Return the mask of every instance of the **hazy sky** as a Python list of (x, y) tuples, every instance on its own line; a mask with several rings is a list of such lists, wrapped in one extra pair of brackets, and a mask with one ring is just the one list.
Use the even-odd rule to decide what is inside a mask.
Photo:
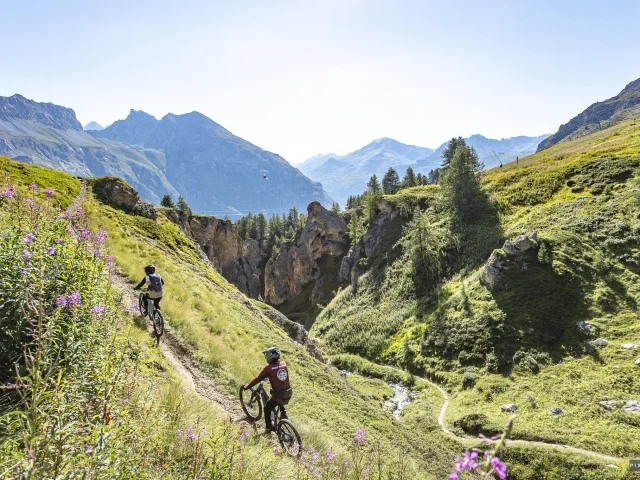
[(479, 133), (493, 138), (549, 133), (590, 104), (617, 94), (628, 82), (640, 77), (640, 37), (637, 32), (640, 2), (544, 1), (332, 1), (141, 1), (0, 0), (0, 95), (20, 94), (39, 101), (48, 101), (73, 108), (83, 125), (94, 119), (104, 125), (126, 116), (131, 108), (143, 110), (159, 118), (169, 112), (177, 114), (198, 110), (243, 138), (295, 163), (321, 152), (348, 153), (383, 135), (417, 145), (435, 147), (452, 136)]

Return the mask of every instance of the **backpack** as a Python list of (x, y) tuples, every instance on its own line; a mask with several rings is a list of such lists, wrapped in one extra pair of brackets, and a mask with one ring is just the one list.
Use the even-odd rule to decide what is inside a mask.
[(162, 279), (160, 275), (154, 273), (147, 276), (146, 278), (146, 282), (148, 285), (149, 294), (149, 298), (161, 298), (163, 295), (163, 290)]

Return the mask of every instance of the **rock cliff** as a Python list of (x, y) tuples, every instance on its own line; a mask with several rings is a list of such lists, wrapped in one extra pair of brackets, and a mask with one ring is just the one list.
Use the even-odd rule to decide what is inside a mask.
[(307, 221), (298, 240), (281, 244), (280, 253), (276, 259), (270, 259), (265, 268), (265, 298), (267, 302), (288, 313), (309, 310), (319, 303), (329, 300), (332, 292), (338, 285), (338, 276), (342, 259), (349, 249), (349, 240), (347, 224), (342, 216), (327, 210), (319, 202), (313, 202), (308, 207)]

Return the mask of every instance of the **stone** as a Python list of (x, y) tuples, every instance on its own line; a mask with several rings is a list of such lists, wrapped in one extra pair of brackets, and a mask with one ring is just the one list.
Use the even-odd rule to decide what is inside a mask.
[(589, 342), (585, 342), (585, 349), (587, 352), (588, 353), (593, 353), (597, 350), (596, 349), (593, 343)]
[(598, 404), (606, 410), (613, 410), (618, 407), (617, 406), (618, 402), (614, 400), (609, 400), (611, 401), (602, 401)]
[(506, 240), (503, 245), (502, 249), (506, 254), (511, 256), (515, 255), (519, 252), (510, 240)]
[(636, 348), (639, 346), (635, 344), (622, 344), (621, 347), (625, 349), (631, 350)]
[(602, 338), (598, 338), (592, 342), (594, 346), (602, 347), (607, 346), (609, 343), (606, 339)]
[(634, 363), (635, 365), (640, 367), (640, 358), (638, 358)]
[(114, 177), (101, 177), (94, 180), (92, 186), (94, 192), (97, 198), (102, 202), (113, 207), (123, 210), (130, 213), (140, 200), (136, 190), (121, 179)]
[(505, 404), (500, 407), (502, 412), (514, 412), (518, 410), (518, 406), (515, 404)]
[(324, 363), (324, 358), (322, 353), (319, 347), (319, 338), (309, 338), (305, 346), (309, 355)]
[(348, 373), (347, 370), (340, 370), (339, 373), (343, 378), (346, 378)]
[(591, 332), (594, 326), (590, 323), (585, 321), (577, 321), (576, 324), (577, 328), (580, 332), (587, 333)]
[(540, 241), (538, 236), (538, 232), (537, 231), (533, 231), (532, 236), (531, 234), (531, 239), (537, 243), (541, 242)]
[(504, 281), (504, 277), (502, 271), (502, 260), (498, 252), (494, 251), (491, 255), (480, 275), (480, 283), (491, 291), (503, 285)]
[(640, 413), (640, 401), (634, 400), (627, 400), (624, 405), (623, 408), (626, 412), (631, 413)]
[(613, 368), (617, 370), (621, 369), (619, 368), (621, 367), (617, 365), (616, 364)]
[(556, 407), (553, 407), (549, 412), (550, 415), (560, 415), (564, 413), (564, 410), (560, 408)]
[(131, 211), (133, 214), (154, 220), (158, 218), (158, 212), (154, 206), (146, 202), (142, 201), (138, 201), (133, 207)]
[(522, 253), (528, 251), (536, 246), (535, 242), (531, 240), (528, 236), (524, 235), (519, 235), (514, 242), (514, 245), (517, 250)]

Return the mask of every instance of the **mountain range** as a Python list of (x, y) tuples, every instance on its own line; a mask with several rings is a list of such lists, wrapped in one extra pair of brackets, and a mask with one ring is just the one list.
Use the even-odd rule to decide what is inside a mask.
[(630, 83), (617, 95), (602, 102), (596, 102), (565, 124), (561, 125), (558, 131), (539, 144), (538, 151), (548, 148), (560, 142), (578, 138), (614, 125), (623, 121), (640, 117), (640, 78)]
[(135, 187), (144, 200), (157, 204), (164, 194), (183, 195), (194, 211), (219, 215), (239, 216), (250, 211), (283, 212), (294, 206), (303, 211), (310, 202), (318, 201), (329, 206), (332, 200), (319, 183), (311, 181), (277, 154), (268, 152), (236, 136), (209, 118), (197, 112), (180, 115), (168, 114), (159, 120), (144, 112), (132, 110), (127, 118), (116, 122), (103, 130), (96, 130), (92, 122), (86, 132), (71, 109), (49, 103), (39, 103), (19, 95), (0, 97), (0, 154), (24, 162), (61, 170), (77, 176), (113, 175), (123, 179)]
[(93, 121), (91, 121), (91, 122), (84, 126), (84, 130), (87, 131), (103, 130), (105, 128), (97, 122)]
[[(412, 167), (416, 173), (426, 174), (432, 169), (438, 168), (442, 161), (442, 154), (448, 142), (444, 143), (436, 149), (405, 144), (389, 138), (381, 138), (374, 141), (358, 150), (342, 156), (331, 153), (316, 155), (297, 166), (307, 176), (322, 183), (327, 192), (343, 206), (349, 196), (363, 192), (371, 175), (376, 174), (380, 181), (390, 167), (394, 167), (402, 178), (408, 166)], [(538, 144), (549, 135), (535, 137), (521, 136), (499, 140), (490, 139), (480, 135), (474, 135), (465, 139), (468, 145), (474, 147), (487, 168), (497, 165), (499, 162), (494, 153), (505, 163), (535, 152)]]

